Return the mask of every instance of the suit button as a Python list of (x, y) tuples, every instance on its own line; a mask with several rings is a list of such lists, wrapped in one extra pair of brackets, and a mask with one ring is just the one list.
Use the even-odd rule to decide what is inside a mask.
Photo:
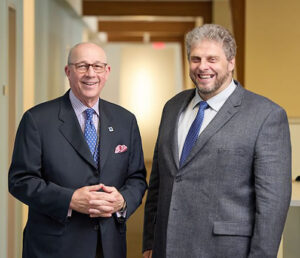
[(99, 225), (94, 225), (94, 230), (97, 231), (99, 230)]
[(175, 181), (178, 182), (182, 181), (182, 177), (180, 175), (175, 177)]

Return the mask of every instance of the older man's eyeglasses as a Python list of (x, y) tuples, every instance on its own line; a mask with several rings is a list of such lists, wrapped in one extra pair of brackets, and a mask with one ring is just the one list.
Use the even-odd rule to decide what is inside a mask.
[(69, 63), (69, 65), (74, 65), (77, 72), (82, 73), (86, 73), (89, 69), (91, 65), (95, 73), (102, 73), (104, 72), (107, 65), (106, 63), (97, 63), (93, 64), (83, 63)]

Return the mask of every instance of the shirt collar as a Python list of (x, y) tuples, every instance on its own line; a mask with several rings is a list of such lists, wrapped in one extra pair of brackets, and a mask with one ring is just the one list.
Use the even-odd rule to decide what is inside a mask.
[[(87, 109), (89, 108), (85, 105), (76, 97), (72, 91), (71, 89), (69, 95), (69, 96), (72, 106), (76, 112), (77, 113), (82, 113)], [(94, 110), (99, 117), (99, 97), (98, 99), (94, 106), (90, 108), (95, 109)]]
[[(228, 98), (233, 92), (236, 88), (236, 86), (233, 80), (232, 80), (228, 87), (227, 87), (219, 93), (206, 101), (208, 103), (209, 107), (218, 112), (219, 110)], [(193, 101), (193, 108), (198, 105), (200, 101), (203, 101), (198, 92), (197, 87), (195, 90), (195, 96), (192, 101)]]

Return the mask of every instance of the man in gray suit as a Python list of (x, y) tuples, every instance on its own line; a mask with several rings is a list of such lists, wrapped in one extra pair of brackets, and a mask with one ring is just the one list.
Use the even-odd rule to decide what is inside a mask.
[(208, 24), (193, 30), (187, 34), (186, 43), (191, 78), (197, 88), (183, 91), (168, 101), (164, 108), (155, 149), (149, 189), (145, 210), (143, 249), (143, 257), (165, 258), (276, 258), (291, 196), (291, 151), (289, 129), (286, 113), (281, 107), (267, 99), (244, 89), (232, 76), (235, 65), (236, 45), (235, 40), (229, 32), (219, 25)]

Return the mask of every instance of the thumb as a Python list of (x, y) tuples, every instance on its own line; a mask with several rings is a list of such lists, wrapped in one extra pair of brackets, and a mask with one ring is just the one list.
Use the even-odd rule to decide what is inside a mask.
[(103, 184), (99, 184), (95, 185), (87, 186), (89, 192), (90, 191), (96, 191), (100, 190), (103, 186)]
[(110, 193), (116, 191), (115, 187), (103, 185), (102, 188), (102, 190), (108, 193)]

